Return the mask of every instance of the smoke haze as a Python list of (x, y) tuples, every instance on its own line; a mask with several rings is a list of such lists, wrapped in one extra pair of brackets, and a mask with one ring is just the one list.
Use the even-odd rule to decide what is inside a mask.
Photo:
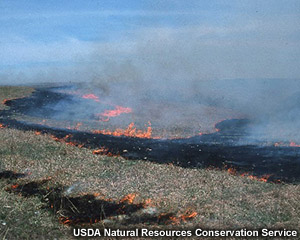
[[(250, 118), (253, 122), (251, 132), (253, 136), (273, 140), (300, 140), (297, 133), (300, 128), (300, 111), (298, 105), (300, 98), (300, 85), (299, 10), (299, 1), (269, 1), (265, 3), (258, 1), (216, 1), (214, 5), (205, 0), (201, 4), (197, 1), (153, 1), (130, 2), (128, 9), (120, 3), (113, 3), (121, 8), (110, 9), (104, 2), (100, 7), (92, 5), (90, 9), (81, 10), (77, 1), (70, 11), (61, 12), (56, 9), (29, 15), (25, 7), (19, 15), (13, 12), (15, 5), (10, 6), (7, 2), (2, 4), (1, 9), (8, 9), (0, 19), (2, 33), (0, 51), (0, 74), (1, 84), (14, 84), (69, 83), (78, 83), (83, 93), (91, 90), (106, 102), (111, 102), (133, 108), (136, 115), (140, 114), (165, 126), (181, 123), (191, 125), (199, 131), (207, 126), (212, 131), (214, 122), (227, 118)], [(82, 115), (88, 114), (93, 107), (77, 106)], [(50, 29), (60, 37), (56, 38), (44, 29)]]

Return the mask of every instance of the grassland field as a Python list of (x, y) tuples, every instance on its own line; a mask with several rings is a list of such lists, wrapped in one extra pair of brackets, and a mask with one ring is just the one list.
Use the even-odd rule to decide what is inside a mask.
[[(0, 127), (0, 170), (25, 174), (23, 178), (14, 179), (4, 178), (0, 179), (0, 239), (72, 239), (71, 227), (60, 222), (58, 213), (45, 207), (39, 195), (25, 197), (5, 190), (14, 184), (19, 184), (50, 179), (46, 187), (65, 186), (73, 186), (67, 189), (67, 194), (71, 197), (91, 194), (118, 202), (125, 196), (129, 194), (135, 194), (134, 204), (151, 199), (151, 209), (158, 214), (171, 212), (178, 216), (189, 209), (198, 213), (195, 217), (186, 221), (165, 225), (143, 222), (129, 222), (126, 227), (131, 228), (140, 227), (163, 228), (209, 228), (228, 229), (243, 228), (256, 229), (265, 227), (274, 228), (300, 229), (300, 186), (292, 184), (278, 184), (262, 182), (240, 176), (234, 176), (227, 172), (214, 169), (187, 169), (171, 165), (161, 165), (139, 160), (127, 160), (121, 157), (112, 157), (92, 154), (93, 149), (80, 148), (55, 141), (47, 134), (36, 135), (35, 133)], [(7, 108), (2, 102), (6, 99), (20, 98), (31, 93), (33, 89), (29, 87), (19, 87), (1, 86), (0, 91), (0, 111)], [(101, 227), (125, 227), (120, 220), (116, 219), (109, 221), (103, 221), (92, 225)]]

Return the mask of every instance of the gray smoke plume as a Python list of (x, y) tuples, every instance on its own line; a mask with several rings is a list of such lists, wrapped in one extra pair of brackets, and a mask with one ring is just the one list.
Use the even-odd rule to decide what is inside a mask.
[[(7, 72), (2, 74), (1, 79), (10, 83), (13, 77), (15, 83), (65, 82), (78, 84), (83, 93), (87, 93), (92, 90), (102, 101), (133, 108), (134, 112), (132, 120), (141, 115), (146, 119), (163, 126), (182, 125), (193, 128), (195, 132), (205, 130), (213, 130), (214, 123), (223, 119), (234, 118), (250, 118), (254, 123), (251, 132), (253, 136), (274, 141), (300, 140), (298, 133), (300, 129), (300, 112), (299, 108), (300, 92), (300, 80), (294, 79), (300, 71), (294, 67), (299, 62), (298, 49), (293, 41), (287, 48), (284, 34), (290, 34), (287, 30), (277, 33), (282, 37), (273, 39), (269, 42), (267, 37), (263, 34), (271, 25), (267, 21), (263, 24), (257, 20), (249, 25), (226, 28), (209, 28), (200, 26), (174, 29), (170, 28), (153, 28), (134, 32), (130, 39), (123, 39), (122, 43), (101, 43), (88, 45), (88, 54), (74, 55), (77, 60), (68, 66), (52, 67), (40, 67), (28, 74), (21, 72), (17, 73)], [(89, 116), (91, 109), (98, 108), (94, 106), (75, 105), (73, 110), (80, 112), (82, 116)], [(237, 39), (234, 35), (246, 31), (259, 33), (255, 38)], [(84, 49), (79, 42), (75, 44), (77, 48)], [(273, 31), (267, 36), (276, 36)], [(65, 108), (63, 103), (56, 108)], [(294, 49), (295, 53), (291, 54)]]

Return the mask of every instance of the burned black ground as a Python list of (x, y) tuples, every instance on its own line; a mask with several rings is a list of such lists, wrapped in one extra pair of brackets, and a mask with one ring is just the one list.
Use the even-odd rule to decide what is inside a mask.
[[(267, 180), (275, 182), (285, 182), (298, 183), (300, 180), (300, 148), (294, 147), (265, 145), (259, 141), (253, 142), (250, 144), (241, 144), (242, 140), (247, 136), (247, 130), (252, 123), (246, 119), (239, 119), (225, 120), (217, 124), (216, 127), (219, 131), (214, 133), (188, 138), (178, 139), (148, 139), (125, 137), (117, 137), (100, 134), (96, 134), (86, 131), (81, 131), (57, 128), (11, 119), (10, 116), (16, 113), (39, 116), (53, 116), (53, 106), (62, 100), (67, 101), (72, 101), (72, 99), (68, 94), (56, 92), (51, 89), (38, 89), (30, 96), (5, 102), (11, 109), (2, 111), (0, 122), (7, 127), (27, 131), (38, 131), (42, 133), (48, 133), (59, 139), (89, 148), (104, 148), (113, 155), (119, 155), (127, 159), (137, 160), (142, 159), (161, 164), (172, 164), (186, 168), (215, 168), (226, 169), (233, 168), (239, 173), (245, 173), (259, 177), (270, 176)], [(68, 134), (69, 138), (65, 139)]]
[[(95, 196), (90, 194), (74, 197), (68, 196), (65, 192), (70, 187), (60, 185), (55, 187), (50, 184), (50, 179), (44, 179), (39, 181), (25, 182), (14, 183), (6, 188), (6, 192), (17, 194), (25, 198), (34, 197), (32, 196), (38, 197), (43, 205), (42, 206), (56, 216), (61, 223), (72, 226), (82, 226), (88, 224), (88, 225), (103, 222), (105, 219), (117, 221), (120, 225), (137, 224), (163, 225), (175, 223), (171, 219), (176, 218), (176, 214), (172, 213), (162, 213), (150, 214), (142, 210), (147, 208), (147, 203), (132, 203), (126, 198), (117, 202), (110, 199), (100, 199)], [(23, 174), (19, 173), (16, 175), (20, 176)], [(2, 175), (6, 173), (0, 173)], [(139, 211), (139, 214), (135, 214)]]

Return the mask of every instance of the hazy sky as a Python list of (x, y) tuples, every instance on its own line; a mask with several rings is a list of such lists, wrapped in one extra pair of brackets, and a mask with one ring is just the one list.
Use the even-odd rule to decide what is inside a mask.
[[(72, 0), (68, 1), (50, 0), (45, 1), (37, 0), (0, 0), (0, 81), (27, 81), (48, 75), (60, 82), (66, 75), (74, 73), (74, 68), (83, 71), (89, 67), (95, 71), (108, 61), (116, 62), (129, 61), (141, 68), (148, 69), (142, 71), (144, 75), (154, 71), (161, 71), (162, 75), (187, 75), (196, 79), (259, 78), (299, 78), (300, 71), (300, 0), (294, 0), (201, 0)], [(162, 69), (156, 68), (163, 65)]]

